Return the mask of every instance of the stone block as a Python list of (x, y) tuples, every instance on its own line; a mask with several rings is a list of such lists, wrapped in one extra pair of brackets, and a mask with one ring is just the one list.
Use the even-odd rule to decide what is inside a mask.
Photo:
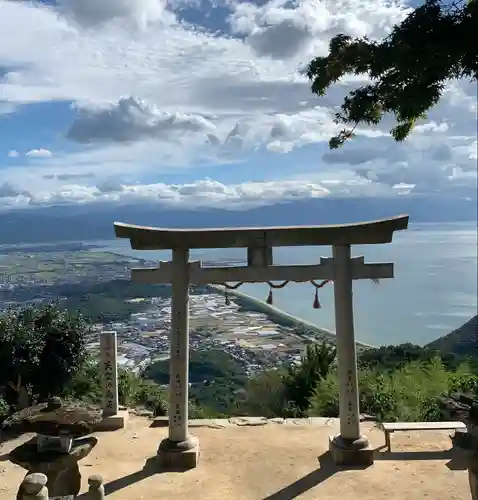
[(180, 470), (187, 470), (195, 468), (198, 465), (200, 450), (198, 441), (193, 448), (185, 450), (177, 450), (159, 449), (157, 457), (159, 467), (163, 469)]
[(352, 467), (367, 467), (373, 465), (374, 461), (374, 449), (369, 444), (365, 447), (359, 448), (340, 446), (337, 442), (336, 437), (332, 436), (329, 439), (329, 451), (335, 464), (339, 466)]
[(95, 431), (112, 431), (124, 428), (128, 420), (129, 415), (129, 411), (119, 411), (117, 414), (109, 416), (103, 417), (101, 421), (95, 427)]

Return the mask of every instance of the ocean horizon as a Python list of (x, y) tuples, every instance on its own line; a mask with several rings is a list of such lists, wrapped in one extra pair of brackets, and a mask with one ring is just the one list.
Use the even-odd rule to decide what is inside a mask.
[[(434, 223), (410, 224), (409, 229), (395, 233), (393, 242), (389, 244), (352, 247), (353, 256), (363, 255), (367, 263), (394, 262), (394, 278), (380, 281), (379, 285), (368, 281), (354, 281), (354, 306), (356, 339), (361, 342), (377, 346), (409, 342), (422, 345), (448, 333), (461, 325), (477, 314), (478, 275), (477, 229), (476, 222), (438, 224)], [(310, 284), (289, 283), (284, 289), (273, 290), (274, 306), (290, 314), (327, 330), (335, 331), (332, 284), (318, 291), (322, 309), (313, 309), (315, 288)], [(320, 257), (331, 256), (331, 247), (287, 247), (274, 249), (274, 264), (317, 264)], [(148, 260), (169, 260), (171, 252), (165, 251), (132, 251), (127, 240), (119, 239), (93, 242), (101, 247), (96, 249)], [(191, 260), (224, 261), (246, 261), (246, 249), (191, 251)], [(243, 284), (238, 290), (264, 301), (269, 291), (267, 284)]]

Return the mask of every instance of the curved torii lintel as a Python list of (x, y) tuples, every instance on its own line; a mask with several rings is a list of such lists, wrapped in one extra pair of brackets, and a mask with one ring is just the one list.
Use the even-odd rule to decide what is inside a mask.
[(177, 248), (192, 249), (219, 248), (261, 248), (285, 246), (346, 245), (391, 243), (394, 231), (407, 229), (409, 217), (407, 214), (390, 218), (342, 225), (296, 226), (272, 227), (241, 227), (188, 229), (148, 227), (114, 222), (115, 234), (117, 238), (126, 238), (131, 240), (131, 249), (142, 250), (161, 250)]

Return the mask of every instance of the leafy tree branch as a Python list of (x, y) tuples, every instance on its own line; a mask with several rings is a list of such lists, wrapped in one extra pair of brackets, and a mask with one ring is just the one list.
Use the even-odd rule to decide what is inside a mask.
[(335, 116), (335, 123), (352, 126), (343, 129), (329, 141), (329, 147), (336, 150), (354, 135), (355, 128), (360, 124), (377, 125), (387, 113), (395, 116), (396, 124), (390, 131), (395, 141), (402, 141), (408, 137), (418, 119), (425, 117), (427, 112), (438, 103), (448, 81), (466, 78), (476, 82), (478, 70), (478, 46), (476, 32), (478, 25), (478, 0), (457, 0), (450, 2), (439, 0), (426, 0), (424, 4), (413, 11), (380, 42), (366, 38), (352, 38), (342, 33), (332, 38), (327, 56), (314, 58), (308, 66), (307, 75), (311, 82), (313, 93), (323, 97), (332, 85), (348, 74), (369, 76), (368, 83), (350, 92), (344, 99), (339, 111)]

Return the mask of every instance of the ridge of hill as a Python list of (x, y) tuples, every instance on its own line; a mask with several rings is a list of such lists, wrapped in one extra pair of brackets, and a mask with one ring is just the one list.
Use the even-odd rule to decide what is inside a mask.
[(450, 333), (431, 342), (423, 347), (439, 351), (443, 354), (454, 354), (460, 356), (470, 356), (474, 358), (478, 358), (478, 314), (461, 326)]
[(351, 223), (388, 217), (407, 212), (414, 223), (425, 222), (452, 222), (477, 221), (476, 199), (457, 199), (450, 203), (448, 199), (439, 197), (425, 198), (419, 196), (390, 198), (385, 204), (382, 198), (317, 198), (296, 200), (246, 209), (226, 203), (222, 208), (179, 209), (160, 203), (112, 204), (97, 203), (84, 205), (54, 206), (44, 208), (36, 207), (22, 210), (6, 211), (0, 210), (0, 241), (4, 244), (55, 242), (70, 240), (81, 241), (110, 239), (114, 236), (113, 221), (162, 227), (220, 227), (306, 225)]

